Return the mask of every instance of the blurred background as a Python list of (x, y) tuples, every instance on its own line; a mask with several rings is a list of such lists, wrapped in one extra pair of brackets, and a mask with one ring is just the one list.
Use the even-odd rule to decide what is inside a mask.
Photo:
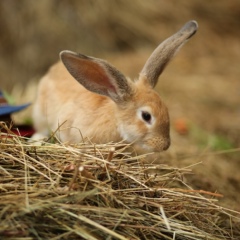
[[(223, 193), (226, 197), (228, 204), (236, 203), (239, 196), (235, 194), (240, 191), (240, 177), (238, 173), (240, 166), (240, 78), (240, 0), (227, 1), (221, 0), (216, 1), (188, 0), (178, 1), (150, 0), (146, 1), (138, 0), (71, 0), (67, 1), (49, 0), (34, 1), (28, 0), (1, 0), (0, 5), (0, 88), (8, 92), (17, 104), (34, 101), (38, 81), (51, 65), (57, 61), (60, 50), (71, 50), (107, 60), (129, 77), (136, 78), (146, 60), (159, 43), (177, 31), (186, 22), (193, 19), (198, 21), (199, 29), (196, 35), (183, 47), (163, 73), (158, 84), (157, 89), (169, 108), (172, 124), (172, 146), (169, 151), (169, 155), (162, 160), (180, 167), (201, 162), (200, 166), (196, 166), (196, 175), (190, 179), (198, 188), (202, 188)], [(31, 107), (27, 110), (14, 116), (15, 122), (21, 122), (31, 118)]]

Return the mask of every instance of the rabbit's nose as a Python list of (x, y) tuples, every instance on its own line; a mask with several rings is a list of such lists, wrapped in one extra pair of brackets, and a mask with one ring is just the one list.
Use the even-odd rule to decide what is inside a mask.
[(164, 144), (163, 147), (163, 151), (167, 150), (170, 146), (171, 142), (170, 139), (167, 139)]

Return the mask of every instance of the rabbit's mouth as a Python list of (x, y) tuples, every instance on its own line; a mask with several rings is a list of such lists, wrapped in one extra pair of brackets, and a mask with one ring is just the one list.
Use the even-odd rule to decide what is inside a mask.
[(145, 141), (141, 141), (134, 143), (137, 145), (148, 152), (161, 152), (167, 150), (170, 146), (170, 138), (152, 138)]

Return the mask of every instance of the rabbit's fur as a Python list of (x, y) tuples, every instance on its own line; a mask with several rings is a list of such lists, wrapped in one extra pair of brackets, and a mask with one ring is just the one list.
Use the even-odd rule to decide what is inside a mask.
[(167, 108), (154, 88), (162, 71), (177, 51), (197, 30), (197, 23), (194, 21), (190, 21), (178, 32), (160, 44), (152, 54), (146, 63), (141, 72), (138, 80), (132, 81), (124, 77), (124, 75), (104, 60), (86, 56), (68, 51), (61, 52), (60, 55), (62, 61), (52, 66), (48, 72), (41, 80), (36, 101), (34, 105), (33, 116), (36, 132), (32, 139), (40, 139), (49, 136), (50, 133), (57, 130), (57, 135), (62, 142), (77, 143), (81, 141), (85, 138), (90, 138), (92, 142), (98, 143), (117, 142), (123, 140), (129, 143), (133, 142), (138, 147), (151, 151), (159, 152), (168, 148), (170, 144), (169, 123), (169, 117)]

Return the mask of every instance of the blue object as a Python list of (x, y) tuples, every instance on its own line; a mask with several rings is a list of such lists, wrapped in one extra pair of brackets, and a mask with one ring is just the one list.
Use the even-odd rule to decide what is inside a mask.
[(24, 109), (30, 105), (30, 103), (29, 103), (27, 104), (26, 104), (18, 106), (12, 106), (8, 105), (4, 106), (0, 106), (0, 116), (5, 115), (6, 115), (16, 112), (20, 111)]
[(25, 104), (17, 106), (11, 105), (8, 104), (3, 95), (2, 91), (0, 91), (0, 116), (4, 115), (8, 115), (12, 113), (20, 111), (24, 109), (30, 105), (30, 103)]

